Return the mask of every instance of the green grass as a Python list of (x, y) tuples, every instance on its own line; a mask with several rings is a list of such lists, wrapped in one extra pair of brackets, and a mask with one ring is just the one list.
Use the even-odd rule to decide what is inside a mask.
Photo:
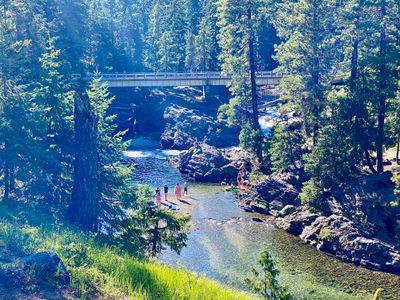
[(255, 297), (243, 292), (225, 287), (218, 283), (202, 276), (198, 277), (194, 274), (184, 270), (177, 270), (160, 264), (156, 262), (144, 262), (118, 250), (118, 248), (101, 241), (96, 236), (83, 233), (72, 226), (55, 221), (50, 215), (31, 212), (29, 216), (21, 216), (22, 210), (16, 211), (4, 208), (0, 202), (0, 247), (5, 247), (17, 256), (21, 256), (42, 251), (52, 251), (58, 254), (65, 264), (71, 275), (73, 288), (77, 291), (78, 297), (82, 299), (96, 298), (117, 299), (123, 298), (134, 299), (253, 299)]

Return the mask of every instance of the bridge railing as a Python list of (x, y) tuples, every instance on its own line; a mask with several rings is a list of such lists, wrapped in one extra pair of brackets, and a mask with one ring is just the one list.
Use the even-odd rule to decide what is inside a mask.
[[(201, 80), (216, 79), (230, 79), (233, 75), (223, 75), (219, 72), (196, 72), (190, 73), (167, 72), (163, 73), (104, 73), (100, 75), (103, 81), (132, 80), (171, 80), (184, 80), (197, 79)], [(263, 71), (261, 72), (256, 72), (256, 77), (260, 78), (264, 78), (268, 77), (273, 78), (281, 78), (282, 76), (275, 73), (271, 71)], [(87, 74), (83, 79), (90, 80), (97, 76), (94, 74)], [(77, 75), (76, 78), (81, 78), (81, 76)]]

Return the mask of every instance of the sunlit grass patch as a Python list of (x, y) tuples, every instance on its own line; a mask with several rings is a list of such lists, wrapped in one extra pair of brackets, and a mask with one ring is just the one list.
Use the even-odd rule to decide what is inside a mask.
[(122, 252), (116, 247), (100, 242), (97, 236), (83, 233), (71, 225), (55, 224), (50, 216), (41, 216), (42, 224), (33, 226), (26, 222), (20, 222), (10, 217), (10, 212), (4, 209), (0, 210), (0, 238), (2, 245), (17, 256), (21, 256), (42, 251), (52, 251), (58, 254), (63, 261), (71, 275), (71, 285), (77, 292), (77, 296), (82, 299), (90, 299), (97, 297), (111, 299), (189, 299), (255, 299), (243, 292), (225, 287), (218, 283), (203, 277), (199, 277), (194, 274), (184, 270), (177, 270), (160, 264), (155, 261), (139, 261), (134, 257)]

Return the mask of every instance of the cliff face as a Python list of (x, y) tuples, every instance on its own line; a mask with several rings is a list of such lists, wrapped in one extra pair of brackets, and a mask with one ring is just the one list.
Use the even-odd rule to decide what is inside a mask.
[(383, 174), (376, 174), (365, 176), (355, 181), (350, 182), (345, 188), (337, 188), (325, 193), (322, 202), (324, 203), (323, 210), (317, 212), (302, 205), (299, 199), (302, 177), (287, 173), (270, 176), (263, 182), (255, 186), (248, 192), (239, 194), (239, 204), (254, 211), (259, 207), (265, 208), (268, 212), (276, 217), (276, 225), (292, 234), (297, 235), (304, 241), (323, 251), (330, 253), (346, 261), (374, 269), (400, 274), (400, 231), (397, 223), (400, 218), (400, 209), (395, 200), (392, 181), (390, 181), (391, 173), (387, 172)]
[(239, 141), (238, 137), (240, 132), (240, 127), (230, 127), (223, 121), (217, 120), (216, 116), (209, 116), (197, 110), (190, 109), (175, 105), (171, 105), (165, 109), (163, 117), (165, 125), (164, 126), (165, 128), (161, 136), (161, 144), (164, 149), (175, 149), (182, 150), (189, 149), (193, 144), (196, 138), (199, 141), (203, 141), (209, 145), (219, 148), (239, 145)]
[(166, 131), (166, 136), (175, 129), (175, 121), (179, 117), (172, 114), (177, 110), (172, 107), (179, 107), (181, 111), (186, 114), (182, 118), (186, 117), (186, 122), (190, 121), (191, 117), (194, 115), (201, 119), (205, 118), (217, 123), (217, 112), (220, 105), (227, 102), (230, 96), (226, 89), (217, 87), (210, 90), (207, 99), (203, 99), (201, 90), (187, 87), (180, 88), (148, 89), (112, 89), (111, 92), (116, 97), (107, 113), (117, 115), (115, 120), (119, 130), (128, 130), (127, 137), (131, 138), (139, 136), (144, 136), (159, 140), (162, 134)]

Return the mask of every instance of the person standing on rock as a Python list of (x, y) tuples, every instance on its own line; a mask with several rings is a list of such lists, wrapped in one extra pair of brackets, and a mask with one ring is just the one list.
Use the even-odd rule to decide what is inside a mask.
[(180, 201), (181, 199), (181, 195), (182, 197), (181, 192), (181, 188), (178, 182), (175, 187), (175, 195), (177, 200)]
[(166, 183), (164, 186), (164, 195), (165, 201), (168, 201), (168, 191), (169, 189)]
[(182, 195), (187, 196), (188, 196), (188, 182), (185, 182), (184, 185), (184, 194)]

